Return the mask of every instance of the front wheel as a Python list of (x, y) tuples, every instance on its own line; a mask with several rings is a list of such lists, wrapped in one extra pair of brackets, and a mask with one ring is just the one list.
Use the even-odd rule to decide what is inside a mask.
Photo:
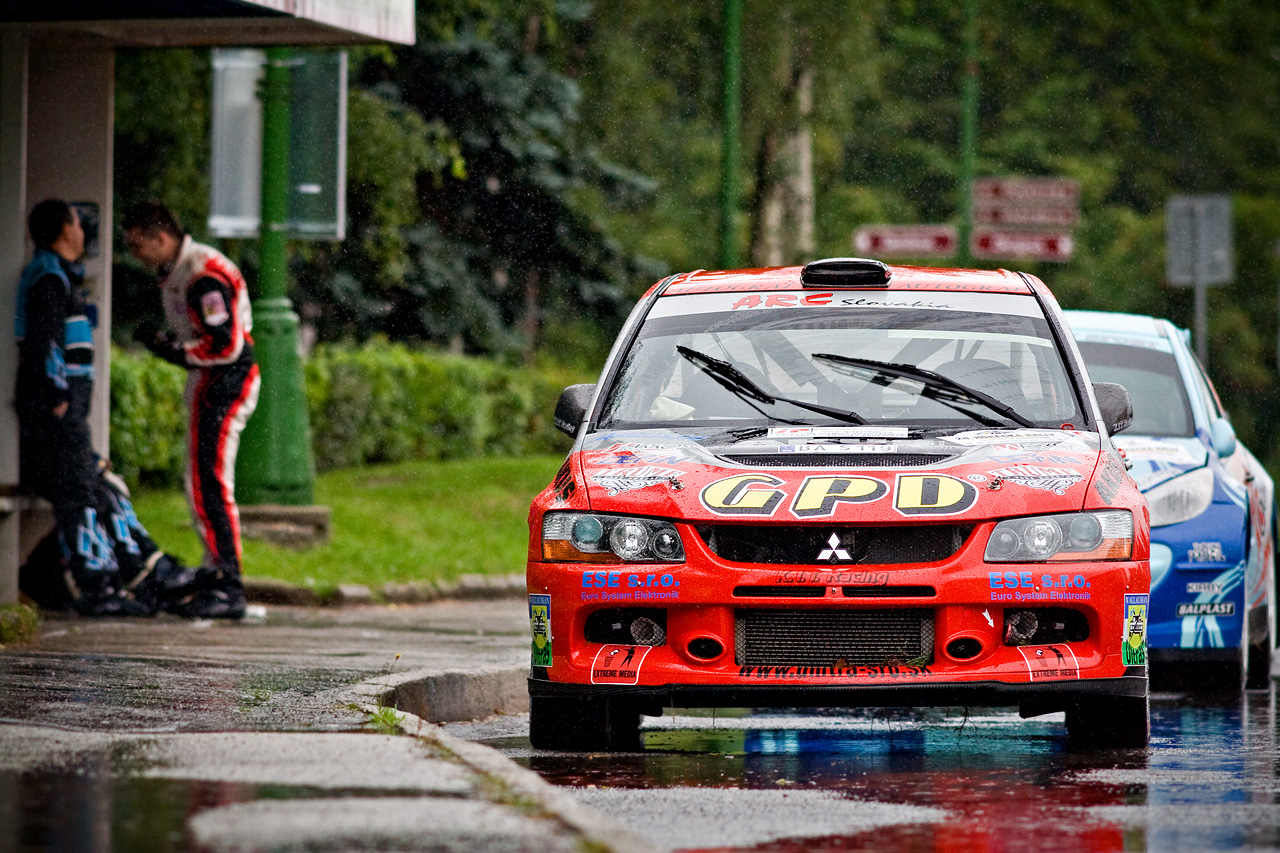
[(640, 726), (641, 713), (634, 706), (617, 699), (603, 698), (577, 698), (530, 696), (530, 739), (532, 746), (538, 749), (561, 751), (595, 751), (612, 752), (635, 751), (641, 749)]
[(1080, 697), (1067, 711), (1066, 722), (1068, 738), (1072, 745), (1080, 747), (1119, 748), (1144, 748), (1149, 744), (1150, 732), (1149, 697), (1109, 696)]

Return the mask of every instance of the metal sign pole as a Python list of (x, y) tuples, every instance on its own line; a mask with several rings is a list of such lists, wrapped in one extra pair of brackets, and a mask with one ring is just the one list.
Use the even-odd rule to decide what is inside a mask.
[(1191, 239), (1193, 243), (1192, 256), (1195, 260), (1194, 303), (1194, 318), (1197, 356), (1204, 370), (1208, 371), (1208, 348), (1207, 291), (1208, 285), (1207, 264), (1201, 244), (1204, 235), (1206, 212), (1204, 201), (1197, 201), (1194, 206), (1193, 226)]

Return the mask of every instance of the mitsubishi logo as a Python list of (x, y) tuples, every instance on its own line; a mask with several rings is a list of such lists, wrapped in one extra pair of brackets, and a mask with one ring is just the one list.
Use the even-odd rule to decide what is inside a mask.
[(841, 547), (841, 542), (838, 534), (833, 531), (828, 541), (829, 547), (822, 550), (817, 556), (817, 560), (822, 561), (832, 561), (837, 560), (850, 561), (851, 557), (848, 551)]

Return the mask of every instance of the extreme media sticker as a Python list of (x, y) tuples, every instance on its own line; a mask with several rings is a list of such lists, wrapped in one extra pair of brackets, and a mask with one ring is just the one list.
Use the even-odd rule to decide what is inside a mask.
[(591, 677), (591, 684), (637, 684), (642, 663), (652, 647), (648, 646), (606, 645), (599, 650), (592, 664)]

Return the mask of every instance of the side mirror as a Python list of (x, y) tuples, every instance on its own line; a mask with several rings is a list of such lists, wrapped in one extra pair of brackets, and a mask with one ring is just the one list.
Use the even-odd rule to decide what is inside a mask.
[(558, 429), (571, 437), (575, 437), (579, 426), (586, 417), (587, 409), (595, 392), (596, 384), (577, 384), (566, 387), (562, 392), (558, 400), (554, 414), (554, 425)]
[(1111, 435), (1117, 434), (1130, 426), (1133, 419), (1133, 411), (1130, 395), (1125, 387), (1117, 383), (1101, 382), (1093, 382), (1093, 388), (1104, 423)]
[(1213, 421), (1210, 431), (1212, 446), (1219, 458), (1229, 457), (1235, 453), (1238, 446), (1238, 442), (1232, 426), (1226, 418), (1218, 418)]

